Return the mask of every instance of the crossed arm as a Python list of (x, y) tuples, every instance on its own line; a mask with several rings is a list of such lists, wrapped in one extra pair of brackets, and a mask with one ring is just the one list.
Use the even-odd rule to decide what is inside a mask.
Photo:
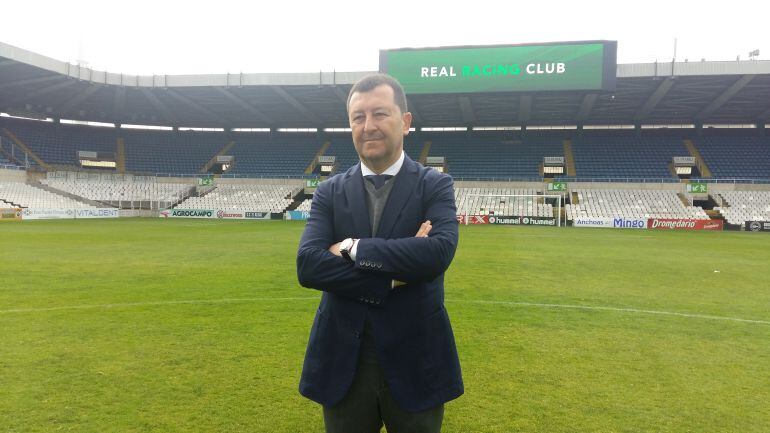
[[(428, 221), (423, 222), (414, 237), (428, 237), (429, 232), (432, 228), (430, 220), (426, 220)], [(333, 254), (341, 257), (340, 246), (342, 242), (341, 241), (334, 244), (329, 247), (329, 251)]]
[[(428, 221), (423, 222), (414, 237), (417, 238), (427, 238), (430, 231), (432, 227), (430, 220), (426, 220)], [(341, 241), (334, 244), (329, 247), (329, 252), (339, 257), (342, 257), (340, 250)], [(406, 282), (394, 279), (392, 281), (392, 288), (398, 287), (406, 284)], [(358, 238), (354, 241), (357, 242)]]
[[(371, 238), (359, 239), (357, 247), (357, 263), (351, 263), (339, 255), (339, 243), (335, 238), (329, 186), (321, 184), (316, 192), (307, 225), (301, 240), (297, 257), (297, 273), (301, 285), (355, 299), (369, 298), (384, 299), (395, 284), (429, 281), (443, 273), (449, 265), (454, 254), (457, 242), (457, 226), (451, 177), (442, 177), (436, 181), (429, 197), (423, 205), (423, 215), (429, 219), (422, 223), (414, 237), (393, 239)], [(363, 259), (381, 264), (377, 269), (360, 265)]]

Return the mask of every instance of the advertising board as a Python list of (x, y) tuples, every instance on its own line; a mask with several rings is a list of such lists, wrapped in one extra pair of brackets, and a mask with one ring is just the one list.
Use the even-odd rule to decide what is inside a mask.
[(435, 48), (406, 48), (380, 51), (380, 72), (386, 73), (398, 79), (408, 94), (541, 91), (596, 90), (610, 91), (615, 90), (617, 41), (578, 41), (571, 42), (512, 45), (439, 47)]
[(84, 219), (107, 218), (119, 218), (119, 210), (115, 208), (92, 208), (80, 209), (58, 208), (25, 208), (22, 212), (22, 219), (27, 220), (56, 219)]
[(160, 212), (159, 217), (164, 218), (187, 218), (210, 219), (270, 219), (270, 212), (242, 210), (234, 210), (230, 209), (226, 210), (218, 209), (167, 209)]
[(309, 216), (309, 212), (307, 211), (287, 211), (286, 214), (285, 219), (288, 220), (307, 220)]
[[(467, 224), (484, 224), (507, 225), (528, 225), (551, 226), (556, 226), (556, 219), (552, 217), (518, 216), (492, 215), (467, 215)], [(460, 224), (466, 224), (466, 215), (458, 215), (457, 219)]]
[(668, 230), (695, 230), (718, 231), (723, 230), (724, 224), (724, 220), (707, 220), (685, 219), (670, 219), (652, 218), (647, 220), (647, 229)]
[(746, 231), (756, 232), (765, 231), (770, 231), (770, 221), (746, 221), (744, 226)]
[(642, 229), (647, 229), (647, 219), (641, 218), (613, 217), (598, 217), (594, 218), (588, 217), (576, 217), (573, 222), (573, 227), (615, 228)]
[(489, 215), (458, 215), (457, 218), (458, 223), (463, 224), (487, 224), (490, 222), (488, 221)]
[(0, 222), (9, 221), (22, 221), (22, 212), (20, 208), (0, 208)]

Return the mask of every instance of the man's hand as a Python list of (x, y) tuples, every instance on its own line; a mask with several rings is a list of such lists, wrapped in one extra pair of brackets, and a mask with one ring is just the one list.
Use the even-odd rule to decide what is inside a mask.
[(337, 256), (341, 257), (340, 247), (341, 243), (342, 242), (337, 242), (329, 247), (328, 251)]
[[(418, 231), (414, 237), (423, 238), (427, 237), (432, 228), (431, 221), (427, 220), (423, 223), (422, 223)], [(405, 285), (408, 283), (401, 281), (393, 279), (392, 282), (392, 288), (394, 288)]]
[(418, 231), (415, 236), (416, 237), (428, 237), (428, 235), (432, 228), (431, 221), (427, 220), (423, 223), (422, 223)]

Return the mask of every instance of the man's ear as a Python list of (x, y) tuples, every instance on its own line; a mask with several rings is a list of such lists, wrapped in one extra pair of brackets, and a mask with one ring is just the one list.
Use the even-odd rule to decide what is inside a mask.
[(403, 125), (403, 134), (404, 136), (408, 135), (411, 126), (412, 120), (412, 114), (409, 112), (405, 112), (407, 113), (403, 113), (402, 117)]

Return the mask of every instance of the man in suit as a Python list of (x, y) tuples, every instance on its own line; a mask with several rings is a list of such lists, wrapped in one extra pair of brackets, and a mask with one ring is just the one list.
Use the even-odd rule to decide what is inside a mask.
[(447, 175), (420, 165), (406, 156), (403, 150), (403, 138), (410, 132), (411, 118), (402, 86), (391, 76), (378, 74), (364, 77), (351, 88), (347, 107), (354, 145), (361, 162), (318, 185), (298, 251), (297, 272), (301, 285), (324, 292), (310, 333), (299, 389), (301, 394), (323, 405), (323, 413), (327, 433), (378, 433), (384, 423), (389, 433), (439, 432), (443, 417), (443, 404), (460, 396), (464, 390), (454, 338), (444, 303), (443, 276), (454, 255), (459, 237), (452, 179)]

